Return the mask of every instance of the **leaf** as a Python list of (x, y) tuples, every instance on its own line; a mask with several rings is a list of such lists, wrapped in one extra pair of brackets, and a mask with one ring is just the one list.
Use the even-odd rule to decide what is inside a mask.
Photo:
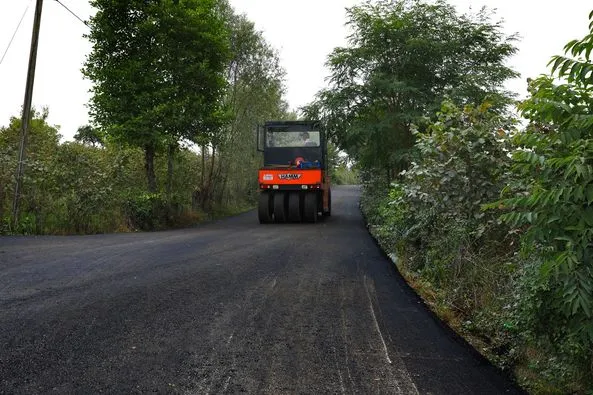
[(588, 204), (592, 204), (593, 202), (593, 183), (589, 183), (586, 188), (585, 192), (586, 200)]
[(585, 209), (583, 214), (583, 218), (588, 226), (593, 227), (593, 206), (590, 206)]
[(565, 241), (573, 245), (576, 243), (574, 241), (570, 236), (566, 235), (561, 235), (563, 236), (558, 236), (554, 238), (554, 240), (563, 241)]
[[(587, 81), (587, 74), (589, 74), (592, 70), (592, 66), (588, 65), (583, 65), (580, 71), (578, 76), (578, 80), (582, 82), (585, 86), (589, 84), (589, 81)], [(588, 49), (593, 49), (593, 47), (591, 47)]]
[(566, 58), (562, 58), (563, 61), (559, 73), (558, 71), (559, 76), (564, 76), (566, 75), (566, 71), (575, 63), (571, 60)]
[(572, 66), (569, 75), (569, 81), (572, 82), (577, 81), (580, 74), (580, 70), (585, 66), (581, 63), (577, 62), (572, 62)]
[(532, 223), (533, 217), (533, 213), (531, 212), (527, 212), (525, 216), (526, 220), (530, 223)]
[[(564, 58), (559, 56), (555, 56), (549, 61), (548, 65), (553, 64), (551, 68), (551, 72), (553, 73), (557, 70), (560, 65), (564, 60)], [(566, 48), (565, 46), (565, 50), (568, 51), (568, 44)]]

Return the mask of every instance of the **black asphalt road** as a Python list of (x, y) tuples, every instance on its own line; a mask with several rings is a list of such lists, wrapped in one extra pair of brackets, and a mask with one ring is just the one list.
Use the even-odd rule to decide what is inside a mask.
[(404, 282), (367, 233), (357, 205), (360, 191), (355, 187), (334, 188), (333, 217), (318, 224), (259, 225), (254, 212), (184, 230), (150, 233), (65, 237), (0, 237), (0, 393), (80, 393), (180, 393), (184, 394), (245, 393), (470, 394), (517, 393), (514, 386), (435, 319)]

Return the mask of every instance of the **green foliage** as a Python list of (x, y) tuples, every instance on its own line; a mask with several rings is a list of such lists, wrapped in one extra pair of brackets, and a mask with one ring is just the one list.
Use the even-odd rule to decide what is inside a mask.
[(80, 142), (84, 144), (88, 144), (94, 146), (102, 145), (104, 143), (105, 137), (98, 129), (93, 127), (89, 125), (80, 126), (74, 136), (74, 140)]
[[(399, 208), (399, 217), (403, 222), (398, 224), (398, 238), (416, 248), (418, 253), (409, 262), (413, 270), (419, 270), (433, 283), (446, 288), (455, 286), (457, 295), (452, 302), (460, 311), (471, 311), (480, 306), (480, 301), (471, 296), (477, 289), (486, 285), (478, 276), (480, 269), (477, 262), (499, 249), (511, 250), (499, 236), (505, 232), (498, 226), (495, 214), (481, 211), (481, 205), (498, 197), (499, 192), (506, 183), (506, 175), (510, 162), (507, 152), (508, 136), (515, 122), (490, 110), (488, 102), (477, 108), (468, 105), (462, 110), (447, 100), (442, 106), (436, 122), (428, 125), (426, 132), (416, 132), (420, 161), (413, 162), (409, 169), (403, 172), (401, 180), (393, 185), (391, 205)], [(471, 283), (460, 285), (460, 279), (474, 271)], [(491, 266), (490, 270), (505, 270), (498, 267)], [(492, 265), (501, 263), (488, 259)]]
[(457, 330), (469, 335), (475, 345), (485, 352), (501, 367), (510, 368), (518, 357), (520, 351), (512, 307), (514, 302), (517, 267), (515, 256), (518, 243), (517, 236), (508, 233), (508, 228), (498, 222), (496, 213), (483, 211), (480, 206), (497, 198), (502, 188), (506, 185), (511, 161), (508, 152), (516, 121), (493, 110), (488, 101), (477, 107), (469, 105), (460, 108), (447, 99), (434, 119), (423, 131), (415, 131), (418, 157), (396, 182), (392, 183), (387, 194), (381, 177), (365, 175), (363, 206), (370, 228), (386, 250), (398, 256), (398, 267), (411, 283), (422, 292), (430, 306)]
[[(248, 19), (235, 13), (226, 1), (136, 1), (124, 3), (105, 0), (97, 0), (98, 11), (92, 23), (91, 37), (94, 47), (85, 67), (86, 75), (95, 79), (94, 93), (91, 111), (98, 127), (87, 125), (79, 128), (74, 142), (59, 143), (58, 129), (46, 123), (47, 111), (34, 114), (30, 133), (20, 223), (12, 228), (10, 216), (21, 120), (12, 118), (8, 127), (0, 129), (0, 233), (46, 234), (51, 233), (90, 233), (137, 230), (151, 230), (190, 225), (202, 219), (237, 212), (253, 205), (258, 192), (257, 172), (261, 159), (255, 147), (254, 126), (267, 120), (293, 117), (283, 99), (284, 73), (276, 53)], [(146, 192), (146, 173), (151, 174), (154, 192)]]
[(333, 141), (329, 140), (327, 143), (327, 159), (330, 179), (332, 184), (337, 185), (354, 185), (360, 183), (358, 171), (356, 167), (351, 163), (345, 153), (339, 151), (336, 145)]
[(331, 70), (330, 87), (319, 92), (316, 100), (305, 111), (309, 117), (322, 119), (328, 131), (336, 138), (340, 148), (366, 168), (384, 169), (390, 179), (398, 172), (406, 168), (412, 157), (415, 139), (411, 129), (412, 123), (421, 128), (427, 123), (425, 117), (431, 117), (438, 109), (443, 99), (449, 97), (458, 104), (479, 103), (487, 98), (499, 110), (510, 102), (510, 95), (501, 88), (503, 82), (517, 74), (503, 64), (517, 50), (512, 44), (514, 38), (504, 36), (500, 23), (491, 23), (486, 11), (482, 10), (476, 15), (459, 15), (452, 6), (441, 0), (430, 4), (414, 0), (368, 2), (348, 10), (349, 25), (352, 31), (348, 47), (335, 49), (326, 62)]
[[(72, 229), (77, 233), (95, 233), (100, 232), (111, 218), (110, 228), (115, 228), (119, 212), (112, 202), (117, 200), (112, 181), (113, 164), (105, 161), (107, 159), (101, 150), (91, 148), (78, 143), (65, 143), (59, 147), (54, 157), (50, 172), (52, 176), (52, 181), (57, 187), (54, 193), (56, 199), (54, 203), (55, 211), (52, 215), (56, 225), (68, 229)], [(54, 213), (69, 213), (63, 217), (57, 217)]]
[(332, 184), (337, 185), (356, 185), (360, 184), (360, 177), (358, 169), (356, 166), (349, 165), (346, 161), (342, 161), (338, 165), (334, 167), (331, 173), (331, 178)]
[[(330, 59), (332, 84), (308, 110), (323, 115), (343, 148), (361, 160), (364, 192), (361, 204), (370, 228), (388, 252), (397, 254), (398, 268), (442, 317), (464, 334), (500, 366), (513, 369), (524, 386), (537, 393), (589, 393), (593, 387), (593, 101), (591, 90), (593, 79), (593, 12), (588, 36), (567, 43), (565, 56), (555, 56), (550, 63), (553, 77), (543, 76), (529, 83), (531, 97), (518, 106), (523, 116), (530, 121), (525, 131), (514, 132), (515, 121), (504, 116), (505, 94), (500, 84), (513, 73), (499, 63), (515, 50), (499, 32), (500, 25), (491, 25), (483, 13), (479, 15), (467, 41), (456, 41), (459, 31), (471, 31), (464, 23), (472, 18), (453, 16), (441, 2), (426, 4), (419, 1), (397, 1), (353, 8), (351, 48), (336, 49)], [(487, 31), (488, 41), (500, 49), (491, 51), (494, 69), (473, 56), (488, 46), (472, 41)], [(406, 171), (394, 174), (402, 158), (411, 160)], [(438, 113), (434, 104), (448, 95)], [(408, 33), (416, 26), (425, 27), (416, 34)], [(447, 58), (457, 48), (459, 55)], [(457, 83), (441, 84), (450, 78)], [(483, 90), (467, 89), (474, 84)], [(484, 105), (472, 106), (485, 98)], [(439, 31), (433, 39), (424, 38)]]
[[(593, 30), (582, 40), (571, 41), (565, 48), (566, 52), (578, 58), (553, 57), (552, 70), (559, 77), (566, 77), (566, 82), (557, 83), (550, 77), (543, 76), (530, 82), (531, 97), (518, 106), (530, 123), (525, 132), (515, 137), (514, 170), (518, 181), (512, 185), (507, 192), (512, 195), (491, 206), (502, 205), (506, 211), (501, 218), (523, 234), (523, 251), (536, 258), (525, 274), (522, 303), (524, 327), (540, 342), (559, 351), (568, 360), (576, 364), (592, 384), (593, 340), (593, 102), (590, 71), (593, 67), (589, 55), (593, 49)], [(562, 380), (574, 379), (574, 374)]]
[(508, 157), (508, 134), (511, 133), (514, 121), (492, 112), (488, 102), (477, 108), (468, 105), (462, 111), (449, 101), (444, 101), (436, 122), (428, 125), (426, 132), (416, 132), (419, 155), (419, 162), (413, 162), (408, 170), (402, 172), (403, 176), (400, 184), (404, 191), (402, 198), (409, 204), (411, 214), (417, 217), (416, 223), (419, 229), (431, 229), (432, 213), (448, 224), (457, 224), (464, 229), (471, 230), (471, 235), (479, 239), (493, 222), (493, 218), (485, 220), (486, 214), (482, 212), (481, 205), (497, 198), (506, 181), (506, 175), (510, 161)]
[(124, 209), (130, 227), (135, 230), (151, 231), (170, 228), (188, 224), (183, 222), (182, 218), (186, 208), (175, 198), (170, 199), (161, 194), (139, 193), (126, 199), (124, 203)]
[(271, 119), (285, 119), (289, 117), (287, 106), (283, 99), (285, 73), (281, 66), (277, 52), (266, 42), (261, 33), (256, 30), (254, 24), (244, 16), (236, 14), (228, 7), (222, 10), (230, 36), (231, 58), (225, 70), (228, 87), (224, 99), (225, 107), (230, 110), (232, 121), (223, 127), (218, 138), (210, 143), (210, 147), (202, 147), (206, 153), (204, 168), (205, 172), (201, 177), (195, 196), (196, 203), (203, 209), (219, 210), (223, 207), (210, 207), (214, 201), (222, 205), (243, 207), (254, 204), (258, 194), (257, 171), (261, 164), (261, 156), (257, 151), (255, 143), (255, 126)]
[(155, 153), (170, 145), (176, 146), (179, 141), (185, 139), (202, 143), (212, 141), (217, 132), (227, 119), (221, 100), (225, 83), (222, 72), (229, 54), (227, 32), (216, 1), (179, 0), (118, 2), (110, 0), (93, 0), (92, 5), (98, 10), (90, 21), (91, 32), (87, 36), (93, 45), (93, 49), (86, 62), (83, 72), (94, 83), (90, 108), (94, 121), (114, 141), (145, 149), (146, 171), (149, 192), (155, 193), (157, 188), (153, 162)]
[(482, 212), (481, 205), (496, 199), (507, 180), (506, 173), (509, 167), (508, 138), (515, 121), (503, 115), (511, 96), (502, 87), (502, 83), (517, 74), (503, 64), (515, 52), (514, 37), (505, 37), (500, 23), (492, 23), (486, 9), (475, 15), (458, 15), (453, 7), (443, 2), (427, 4), (420, 1), (366, 3), (350, 10), (350, 24), (353, 30), (349, 48), (337, 48), (328, 59), (332, 74), (330, 88), (321, 92), (308, 110), (320, 115), (343, 149), (353, 156), (361, 167), (364, 191), (362, 204), (371, 228), (389, 251), (398, 252), (402, 268), (419, 277), (424, 285), (438, 294), (437, 303), (465, 318), (468, 328), (486, 328), (478, 323), (489, 323), (488, 335), (493, 350), (506, 349), (510, 337), (503, 325), (507, 317), (503, 309), (506, 300), (498, 295), (508, 295), (512, 285), (514, 237), (506, 237), (506, 228), (497, 223), (495, 214)]
[[(51, 171), (52, 163), (51, 158), (57, 150), (60, 136), (57, 127), (47, 124), (48, 110), (44, 108), (41, 114), (33, 109), (28, 136), (28, 149), (25, 164), (26, 171), (23, 180), (23, 187), (21, 191), (21, 213), (30, 213), (23, 216), (21, 231), (25, 233), (36, 233), (39, 229), (43, 229), (48, 218), (45, 214), (45, 208), (54, 202), (54, 195), (58, 189), (47, 175)], [(9, 224), (14, 190), (14, 174), (17, 165), (18, 149), (20, 140), (21, 120), (14, 117), (10, 121), (9, 126), (0, 128), (0, 178), (0, 218), (4, 218), (5, 228), (10, 230)]]

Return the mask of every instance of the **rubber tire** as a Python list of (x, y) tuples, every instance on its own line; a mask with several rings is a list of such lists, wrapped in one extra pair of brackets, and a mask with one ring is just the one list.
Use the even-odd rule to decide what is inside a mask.
[(272, 209), (272, 203), (271, 194), (268, 192), (260, 192), (258, 207), (258, 216), (260, 224), (265, 224), (273, 222)]
[(306, 193), (305, 192), (304, 201), (303, 215), (306, 222), (310, 222), (315, 223), (318, 219), (318, 194), (315, 192), (310, 192)]
[(274, 221), (277, 223), (284, 223), (288, 221), (287, 204), (286, 193), (282, 192), (276, 192), (273, 199), (274, 217)]
[(301, 195), (298, 191), (294, 191), (289, 193), (288, 198), (288, 218), (290, 222), (300, 222), (302, 217), (301, 202)]

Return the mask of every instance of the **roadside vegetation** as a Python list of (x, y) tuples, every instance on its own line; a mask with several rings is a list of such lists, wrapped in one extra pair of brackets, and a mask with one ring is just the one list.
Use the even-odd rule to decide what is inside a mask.
[[(48, 109), (34, 110), (28, 140), (25, 173), (18, 220), (14, 225), (12, 210), (21, 120), (16, 116), (0, 129), (0, 234), (78, 234), (160, 229), (187, 226), (212, 217), (240, 212), (254, 206), (258, 190), (256, 173), (261, 160), (255, 146), (254, 126), (267, 120), (296, 118), (283, 99), (285, 70), (281, 67), (277, 53), (244, 15), (237, 15), (225, 0), (139, 1), (121, 3), (105, 0), (91, 2), (98, 11), (89, 22), (90, 29), (88, 37), (93, 47), (82, 71), (93, 83), (90, 111), (92, 124), (81, 126), (72, 141), (62, 142), (59, 127), (47, 123)], [(340, 158), (335, 151), (337, 181), (346, 178), (352, 173), (340, 165)]]
[[(550, 75), (537, 77), (529, 82), (529, 98), (518, 104), (502, 84), (517, 74), (506, 66), (508, 58), (516, 52), (514, 36), (505, 36), (501, 25), (487, 9), (471, 15), (461, 15), (444, 1), (430, 2), (400, 0), (387, 2), (371, 2), (349, 9), (349, 24), (352, 31), (347, 47), (337, 48), (329, 55), (330, 83), (305, 110), (311, 116), (320, 118), (341, 149), (348, 153), (360, 170), (364, 192), (361, 204), (370, 229), (411, 285), (420, 293), (431, 308), (495, 364), (504, 369), (531, 393), (591, 393), (593, 389), (593, 162), (593, 12), (590, 36), (567, 43), (565, 55), (552, 58)], [(519, 122), (517, 113), (527, 120), (526, 126)]]
[[(588, 36), (567, 43), (564, 54), (552, 57), (549, 76), (531, 76), (528, 98), (518, 104), (503, 83), (517, 75), (506, 63), (516, 51), (516, 37), (505, 35), (494, 14), (485, 9), (463, 16), (445, 1), (396, 0), (367, 2), (348, 10), (351, 33), (347, 47), (337, 48), (329, 55), (330, 82), (304, 110), (305, 118), (319, 119), (330, 135), (333, 184), (363, 183), (362, 208), (370, 229), (410, 283), (438, 315), (532, 393), (592, 393), (593, 387), (593, 62), (593, 12)], [(197, 0), (129, 1), (124, 5), (108, 0), (93, 0), (98, 12), (90, 21), (89, 41), (94, 45), (82, 71), (92, 81), (91, 124), (80, 127), (74, 141), (61, 142), (59, 126), (47, 124), (48, 109), (36, 109), (29, 134), (19, 218), (16, 225), (11, 217), (21, 120), (16, 116), (0, 129), (0, 234), (82, 234), (184, 227), (214, 216), (231, 214), (252, 207), (257, 197), (256, 170), (262, 163), (255, 146), (255, 125), (271, 119), (296, 119), (284, 100), (284, 73), (277, 54), (245, 16), (236, 14), (225, 0)]]

